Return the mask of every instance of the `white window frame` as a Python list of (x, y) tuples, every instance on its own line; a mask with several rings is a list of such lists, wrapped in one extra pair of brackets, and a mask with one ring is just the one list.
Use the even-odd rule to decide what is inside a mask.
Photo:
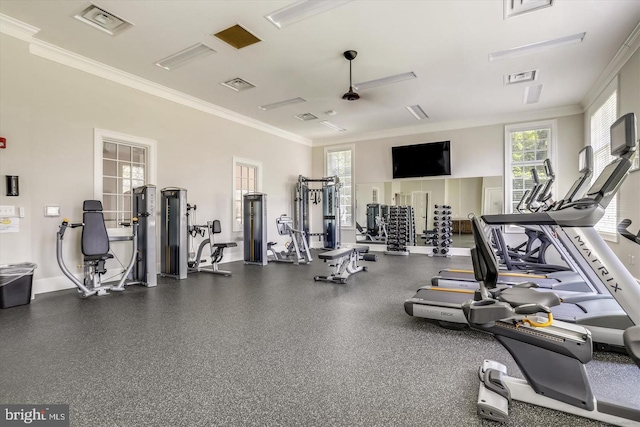
[[(348, 144), (346, 145), (324, 147), (324, 170), (325, 176), (333, 176), (328, 170), (328, 163), (327, 158), (328, 154), (336, 152), (347, 151), (351, 151), (351, 224), (341, 224), (342, 230), (354, 230), (356, 221), (355, 212), (355, 167), (354, 169), (355, 161), (355, 144)], [(341, 198), (345, 194), (343, 193), (344, 187), (344, 182), (340, 190), (341, 194)]]
[[(548, 120), (505, 125), (504, 134), (504, 209), (505, 214), (513, 213), (512, 186), (512, 178), (511, 173), (513, 164), (512, 155), (511, 133), (530, 130), (546, 129), (550, 129), (550, 132), (548, 157), (551, 162), (552, 167), (557, 168), (556, 156), (557, 148), (557, 119)], [(504, 230), (508, 233), (518, 233), (522, 232), (522, 228), (515, 226), (506, 226)], [(552, 193), (557, 199), (557, 179), (552, 186)], [(528, 162), (521, 162), (525, 166), (539, 162), (541, 161)]]
[[(148, 154), (146, 161), (147, 175), (145, 184), (155, 184), (157, 181), (157, 141), (152, 139), (129, 135), (104, 129), (94, 128), (94, 199), (102, 201), (103, 195), (103, 143), (113, 141), (123, 144), (145, 148)], [(116, 236), (130, 235), (131, 231), (127, 229), (119, 228), (108, 228), (107, 230), (109, 235)]]
[[(591, 122), (592, 117), (615, 92), (616, 94), (616, 106), (615, 117), (618, 118), (620, 109), (620, 93), (617, 75), (600, 94), (587, 110), (585, 124), (586, 145), (592, 145)], [(618, 205), (619, 200), (616, 194), (611, 201), (605, 212), (615, 215), (614, 224), (613, 228), (609, 230), (604, 230), (596, 224), (595, 228), (604, 240), (617, 243), (618, 241), (618, 235), (616, 231), (615, 225), (618, 221), (619, 206)], [(594, 173), (596, 168), (596, 152), (594, 148)], [(598, 177), (595, 172), (592, 177), (592, 183)]]
[[(232, 179), (232, 187), (231, 208), (232, 210), (231, 215), (231, 219), (233, 230), (233, 232), (243, 232), (243, 224), (244, 218), (242, 215), (240, 224), (236, 223), (235, 214), (235, 201), (236, 181), (237, 177), (236, 170), (236, 166), (247, 166), (256, 168), (256, 192), (262, 192), (262, 179), (263, 167), (262, 162), (251, 159), (233, 156)], [(242, 204), (242, 212), (244, 212), (244, 208)], [(243, 204), (243, 199), (240, 200)]]

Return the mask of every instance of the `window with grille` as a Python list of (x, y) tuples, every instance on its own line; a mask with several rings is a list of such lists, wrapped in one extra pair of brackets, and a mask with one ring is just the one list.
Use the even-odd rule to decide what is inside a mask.
[[(595, 180), (603, 170), (614, 158), (611, 154), (610, 145), (610, 126), (614, 123), (617, 118), (617, 84), (612, 84), (604, 93), (604, 100), (595, 104), (597, 107), (590, 110), (590, 143), (593, 149), (594, 157), (594, 168), (593, 179)], [(595, 229), (605, 238), (616, 241), (617, 207), (617, 195), (610, 202), (602, 219), (596, 224)]]
[(99, 129), (94, 129), (95, 163), (94, 198), (102, 201), (104, 218), (107, 229), (120, 229), (125, 228), (121, 223), (130, 223), (132, 218), (132, 193), (134, 188), (155, 182), (156, 176), (155, 167), (156, 141)]
[(506, 203), (505, 208), (507, 213), (517, 212), (516, 208), (523, 196), (526, 190), (533, 190), (534, 182), (531, 170), (536, 170), (541, 183), (544, 183), (547, 179), (544, 166), (544, 160), (549, 158), (554, 165), (554, 145), (556, 122), (552, 121), (540, 122), (505, 126), (505, 197)]
[(353, 185), (352, 181), (353, 171), (353, 146), (344, 147), (325, 150), (326, 172), (326, 176), (337, 176), (341, 184), (340, 193), (340, 224), (344, 227), (353, 227)]
[(244, 195), (250, 193), (255, 193), (260, 191), (261, 163), (246, 159), (234, 158), (234, 175), (233, 180), (234, 184), (233, 217), (233, 231), (243, 231), (243, 211)]

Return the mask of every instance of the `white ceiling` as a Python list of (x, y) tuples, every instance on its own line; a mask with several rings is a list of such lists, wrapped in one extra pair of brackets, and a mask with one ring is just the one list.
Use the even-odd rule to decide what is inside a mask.
[[(555, 0), (551, 7), (504, 20), (502, 0), (357, 0), (279, 30), (263, 17), (293, 1), (208, 0), (190, 1), (98, 0), (95, 4), (135, 25), (114, 37), (73, 19), (73, 15), (88, 5), (88, 1), (1, 0), (0, 13), (40, 28), (35, 38), (292, 133), (323, 143), (393, 132), (408, 133), (433, 124), (475, 120), (580, 105), (621, 46), (640, 21), (640, 0)], [(416, 79), (361, 91), (361, 100), (351, 103), (340, 98), (348, 88), (349, 67), (341, 52), (351, 49), (359, 51), (353, 65), (354, 83), (411, 71), (416, 72)], [(489, 53), (586, 31), (584, 42), (516, 58), (489, 62)], [(154, 65), (157, 61), (203, 40), (218, 52), (169, 72)], [(504, 75), (538, 68), (538, 84), (544, 84), (540, 101), (530, 106), (523, 103), (525, 83), (504, 87)], [(238, 23), (263, 40), (240, 51), (209, 35)], [(236, 76), (255, 84), (256, 88), (237, 93), (218, 84)], [(308, 102), (267, 111), (257, 108), (261, 105), (301, 96)], [(419, 122), (405, 109), (407, 105), (420, 104), (430, 118)], [(330, 120), (347, 130), (338, 133), (319, 124), (319, 120)], [(309, 111), (320, 119), (303, 123), (292, 116)], [(325, 115), (326, 110), (336, 110), (336, 116)]]

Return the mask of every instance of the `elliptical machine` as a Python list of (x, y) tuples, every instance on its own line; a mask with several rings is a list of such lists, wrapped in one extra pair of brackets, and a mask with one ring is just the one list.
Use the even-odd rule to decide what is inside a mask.
[[(525, 283), (501, 290), (497, 290), (498, 265), (490, 246), (482, 234), (478, 218), (472, 220), (476, 248), (471, 251), (475, 275), (480, 284), (478, 298), (463, 303), (464, 314), (472, 328), (492, 334), (512, 355), (525, 379), (509, 377), (505, 365), (486, 359), (479, 370), (480, 384), (477, 407), (480, 417), (507, 422), (510, 403), (512, 399), (618, 425), (635, 425), (640, 423), (640, 408), (624, 406), (596, 398), (592, 392), (585, 366), (592, 358), (592, 334), (580, 325), (554, 320), (551, 308), (562, 302), (555, 292), (536, 292), (534, 283)], [(624, 328), (623, 339), (627, 352), (640, 368), (640, 290), (635, 280), (593, 227), (604, 216), (604, 207), (613, 197), (630, 169), (636, 148), (635, 114), (629, 113), (616, 121), (611, 127), (611, 153), (618, 158), (606, 167), (588, 191), (585, 198), (566, 204), (560, 210), (520, 215), (484, 216), (484, 222), (492, 223), (560, 225), (559, 236), (570, 252), (580, 255), (576, 259), (584, 273), (600, 280), (628, 317), (630, 324)], [(636, 237), (629, 232), (627, 237), (636, 242)], [(625, 231), (629, 224), (624, 222), (621, 228)]]

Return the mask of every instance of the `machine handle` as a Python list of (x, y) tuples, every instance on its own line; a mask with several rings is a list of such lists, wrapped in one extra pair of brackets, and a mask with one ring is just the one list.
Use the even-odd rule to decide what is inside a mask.
[(640, 244), (640, 229), (637, 235), (633, 235), (628, 229), (632, 222), (632, 221), (628, 219), (624, 219), (618, 224), (617, 229), (618, 233), (624, 237), (637, 244)]

